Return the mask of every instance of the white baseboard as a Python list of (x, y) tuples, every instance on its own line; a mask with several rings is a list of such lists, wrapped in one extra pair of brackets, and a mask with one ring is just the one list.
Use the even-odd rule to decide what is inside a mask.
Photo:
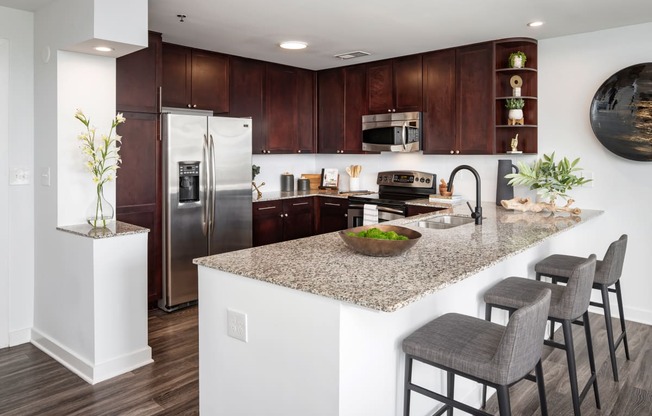
[(31, 343), (74, 373), (85, 381), (90, 384), (95, 384), (153, 362), (151, 355), (151, 349), (148, 345), (144, 348), (98, 364), (94, 364), (50, 338), (36, 329), (32, 327)]
[(11, 347), (30, 342), (31, 340), (31, 328), (26, 328), (20, 330), (9, 332), (9, 346)]

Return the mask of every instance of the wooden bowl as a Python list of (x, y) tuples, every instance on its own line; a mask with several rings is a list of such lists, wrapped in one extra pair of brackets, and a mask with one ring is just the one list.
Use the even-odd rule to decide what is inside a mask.
[[(374, 224), (374, 225), (361, 226), (339, 231), (339, 235), (349, 248), (361, 254), (369, 256), (380, 257), (396, 256), (405, 252), (417, 243), (422, 234), (409, 228), (391, 225)], [(393, 231), (401, 235), (408, 237), (408, 240), (383, 240), (370, 238), (354, 237), (346, 234), (351, 232), (356, 233), (372, 228), (376, 228), (384, 232)]]

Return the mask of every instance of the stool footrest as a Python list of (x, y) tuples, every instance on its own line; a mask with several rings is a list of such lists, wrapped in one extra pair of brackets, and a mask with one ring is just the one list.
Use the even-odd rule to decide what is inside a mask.
[[(579, 400), (581, 404), (584, 400), (586, 396), (591, 389), (593, 384), (596, 379), (596, 374), (592, 374), (589, 378), (580, 395), (579, 396)], [(600, 409), (600, 405), (596, 404), (596, 408)]]
[[(447, 397), (440, 394), (424, 388), (415, 384), (411, 383), (407, 383), (407, 387), (411, 390), (441, 402), (445, 404), (442, 410), (446, 410), (450, 407), (454, 407), (459, 409), (467, 413), (477, 416), (494, 416), (491, 414), (483, 411), (472, 407), (466, 404)], [(444, 412), (440, 413), (436, 413), (437, 416)]]
[(544, 345), (550, 346), (556, 348), (563, 350), (566, 350), (566, 345), (552, 340), (544, 340)]

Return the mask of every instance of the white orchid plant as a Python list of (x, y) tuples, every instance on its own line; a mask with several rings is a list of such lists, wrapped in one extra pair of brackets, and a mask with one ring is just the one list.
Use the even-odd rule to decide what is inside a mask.
[(88, 170), (92, 175), (92, 180), (96, 184), (97, 200), (94, 219), (89, 219), (89, 224), (96, 228), (101, 221), (101, 227), (106, 227), (106, 219), (103, 214), (102, 199), (103, 185), (107, 182), (114, 180), (117, 176), (117, 170), (122, 161), (121, 160), (119, 154), (122, 137), (116, 133), (114, 134), (116, 127), (126, 121), (122, 113), (118, 113), (112, 121), (111, 127), (108, 135), (100, 134), (98, 139), (96, 136), (96, 128), (90, 124), (90, 119), (86, 117), (82, 110), (77, 109), (74, 117), (86, 126), (86, 130), (78, 135), (82, 152), (87, 158), (85, 165)]

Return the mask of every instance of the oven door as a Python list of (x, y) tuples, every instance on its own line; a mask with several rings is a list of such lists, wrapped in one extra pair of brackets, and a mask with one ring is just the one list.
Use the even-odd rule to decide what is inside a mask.
[[(395, 208), (387, 207), (378, 204), (378, 222), (380, 223), (394, 220), (406, 217), (404, 210)], [(349, 204), (348, 213), (348, 228), (363, 226), (364, 210), (362, 204)]]

